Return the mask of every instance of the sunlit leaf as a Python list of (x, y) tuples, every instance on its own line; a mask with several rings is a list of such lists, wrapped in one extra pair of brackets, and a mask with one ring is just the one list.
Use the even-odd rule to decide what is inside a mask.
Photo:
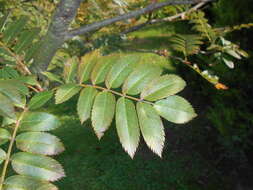
[(123, 93), (132, 95), (136, 95), (140, 93), (150, 81), (151, 81), (155, 78), (160, 76), (159, 75), (163, 72), (162, 71), (161, 67), (149, 65), (150, 64), (141, 64), (129, 75), (125, 82), (123, 86)]
[(82, 123), (88, 119), (90, 118), (91, 112), (91, 111), (95, 97), (98, 92), (97, 90), (91, 87), (87, 87), (82, 90), (79, 97), (77, 105), (77, 110), (81, 123)]
[(51, 181), (55, 181), (60, 179), (65, 176), (64, 170), (63, 169), (61, 165), (55, 160), (51, 158), (46, 156), (28, 153), (22, 152), (14, 154), (11, 158), (12, 164), (12, 166), (15, 171), (16, 172), (21, 175), (29, 176), (33, 177), (37, 179)]
[(54, 185), (45, 181), (39, 180), (35, 178), (27, 176), (17, 175), (9, 177), (4, 181), (4, 190), (58, 190), (58, 188)]
[(175, 96), (170, 96), (167, 98), (163, 100), (157, 101), (154, 106), (158, 114), (167, 120), (172, 122), (180, 124), (185, 123), (196, 117), (196, 114), (194, 110), (189, 102), (183, 98), (179, 96), (173, 95)]
[(119, 57), (112, 55), (108, 55), (110, 56), (105, 56), (100, 58), (100, 59), (96, 64), (91, 74), (91, 80), (93, 84), (97, 84), (101, 83), (105, 81), (106, 76), (110, 70), (112, 66), (116, 61), (118, 58)]
[(56, 104), (59, 104), (64, 102), (68, 100), (72, 97), (79, 92), (82, 87), (79, 86), (75, 84), (67, 84), (60, 86), (57, 90), (55, 96)]
[(176, 75), (165, 75), (155, 79), (149, 84), (144, 89), (141, 94), (141, 98), (147, 100), (151, 101), (155, 101), (161, 99), (162, 99), (171, 95), (173, 95), (183, 90), (186, 85), (185, 81), (181, 78)]
[(161, 157), (162, 155), (162, 151), (164, 146), (165, 138), (165, 134), (163, 125), (162, 121), (160, 117), (156, 112), (156, 111), (151, 105), (144, 103), (139, 102), (138, 104), (137, 102), (137, 110), (139, 121), (141, 132), (144, 139), (146, 143), (151, 150), (155, 153)]
[(55, 155), (60, 153), (64, 151), (64, 146), (57, 137), (54, 136), (50, 134), (41, 132), (25, 132), (27, 133), (23, 133), (17, 136), (16, 139), (17, 148), (21, 149), (22, 151), (39, 154), (48, 155)]
[(117, 101), (116, 108), (116, 126), (118, 135), (121, 143), (126, 152), (130, 155), (131, 158), (133, 158), (139, 143), (140, 137), (140, 132), (137, 115), (136, 111), (135, 106), (132, 101), (122, 97)]
[(86, 55), (82, 57), (81, 62), (79, 65), (78, 70), (78, 77), (79, 83), (82, 83), (90, 79), (90, 75), (93, 68), (101, 56), (100, 51), (98, 50), (96, 50), (89, 53), (85, 54)]
[(133, 70), (133, 64), (138, 62), (140, 58), (139, 56), (135, 55), (130, 55), (122, 56), (118, 55), (120, 56), (119, 58), (113, 66), (107, 76), (106, 80), (106, 84), (107, 88), (117, 88), (121, 86), (127, 77)]
[(24, 131), (33, 131), (37, 132), (42, 131), (49, 131), (54, 129), (58, 127), (60, 123), (58, 119), (54, 115), (42, 112), (30, 112), (26, 113), (23, 119), (20, 124), (19, 130)]
[(105, 92), (101, 92), (96, 96), (92, 110), (92, 125), (96, 134), (99, 139), (103, 136), (105, 132), (109, 127), (111, 123), (114, 116), (115, 108), (116, 101), (114, 95), (108, 92), (104, 91)]
[(65, 63), (64, 68), (63, 76), (66, 83), (71, 83), (75, 82), (75, 78), (77, 70), (78, 62), (78, 58), (76, 57), (72, 57), (74, 58), (71, 58)]

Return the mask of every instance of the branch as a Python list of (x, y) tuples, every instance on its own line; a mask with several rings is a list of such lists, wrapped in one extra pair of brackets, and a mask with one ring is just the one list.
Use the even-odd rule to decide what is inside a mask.
[(203, 6), (208, 3), (208, 1), (204, 1), (204, 2), (199, 3), (190, 9), (188, 10), (175, 15), (161, 19), (156, 19), (148, 20), (147, 22), (134, 26), (130, 28), (125, 31), (121, 32), (122, 36), (124, 34), (127, 34), (138, 30), (148, 25), (154, 24), (157, 23), (166, 22), (175, 20), (179, 18), (183, 18), (186, 14), (188, 14), (197, 10)]
[(95, 31), (104, 27), (110, 25), (119, 21), (121, 21), (140, 16), (141, 15), (148, 13), (161, 8), (166, 7), (164, 6), (183, 4), (188, 4), (205, 3), (213, 1), (214, 0), (168, 0), (163, 2), (157, 3), (153, 3), (144, 8), (137, 10), (118, 16), (108, 19), (103, 20), (101, 21), (86, 25), (77, 29), (72, 30), (67, 34), (66, 35), (66, 40), (70, 39), (76, 36), (88, 33), (94, 31)]

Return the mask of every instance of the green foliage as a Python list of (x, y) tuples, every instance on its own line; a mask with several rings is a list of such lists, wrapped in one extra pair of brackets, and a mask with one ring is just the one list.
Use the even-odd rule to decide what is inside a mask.
[[(83, 58), (78, 69), (77, 76), (73, 76), (73, 79), (76, 79), (76, 83), (69, 84), (64, 84), (58, 87), (55, 95), (56, 99), (56, 104), (62, 103), (68, 100), (75, 95), (82, 89), (77, 104), (77, 110), (81, 123), (91, 118), (93, 128), (99, 140), (109, 128), (115, 115), (116, 119), (116, 126), (119, 138), (123, 147), (129, 155), (133, 158), (139, 143), (140, 135), (140, 122), (145, 142), (154, 152), (161, 156), (164, 143), (164, 132), (159, 115), (174, 123), (185, 123), (195, 117), (195, 113), (189, 103), (184, 99), (177, 96), (172, 96), (185, 88), (185, 82), (180, 77), (172, 74), (160, 76), (162, 72), (162, 68), (159, 64), (159, 62), (155, 64), (149, 63), (149, 59), (145, 59), (146, 54), (135, 54), (131, 55), (117, 54), (113, 54), (106, 56), (100, 56), (97, 50), (88, 54)], [(139, 102), (143, 102), (144, 105), (140, 104), (139, 109), (140, 118), (138, 118), (134, 102), (132, 100)], [(155, 114), (151, 118), (147, 118), (146, 114), (152, 115), (151, 113)], [(92, 74), (85, 76), (87, 69)], [(67, 75), (66, 70), (63, 70), (63, 77)], [(139, 99), (130, 95), (140, 95)], [(118, 91), (121, 85), (122, 92)], [(115, 95), (120, 97), (117, 101)], [(162, 100), (155, 103), (151, 101)], [(161, 60), (158, 55), (156, 60)], [(105, 83), (105, 87), (101, 83)], [(109, 89), (116, 88), (116, 90)], [(157, 127), (157, 123), (160, 123)], [(80, 82), (85, 81), (85, 83)]]
[(181, 35), (177, 34), (171, 38), (172, 46), (173, 49), (184, 54), (185, 58), (190, 55), (196, 54), (198, 53), (200, 49), (200, 45), (203, 44), (203, 43), (200, 36), (194, 35)]

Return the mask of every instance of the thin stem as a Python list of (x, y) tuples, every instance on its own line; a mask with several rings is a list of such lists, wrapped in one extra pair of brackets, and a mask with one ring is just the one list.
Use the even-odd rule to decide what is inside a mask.
[(0, 182), (0, 190), (2, 190), (4, 181), (5, 179), (6, 174), (8, 166), (8, 165), (10, 161), (11, 154), (15, 140), (19, 126), (20, 126), (20, 123), (24, 116), (24, 115), (27, 111), (26, 107), (21, 114), (19, 118), (16, 122), (13, 133), (11, 139), (8, 149), (6, 157), (3, 168), (1, 177)]
[(98, 89), (104, 91), (108, 91), (116, 95), (123, 97), (139, 102), (144, 102), (149, 104), (153, 104), (152, 102), (146, 101), (142, 99), (137, 98), (130, 96), (127, 95), (113, 90), (109, 89), (99, 86), (88, 84), (80, 84), (80, 86), (85, 87), (92, 87), (96, 89)]

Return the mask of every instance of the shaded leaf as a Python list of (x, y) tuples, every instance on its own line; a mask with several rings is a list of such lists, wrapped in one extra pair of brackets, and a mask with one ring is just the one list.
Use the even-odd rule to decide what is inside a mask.
[(40, 32), (40, 28), (32, 28), (34, 29), (27, 30), (23, 32), (22, 33), (18, 39), (18, 43), (15, 45), (14, 50), (17, 54), (23, 53), (21, 52), (27, 49), (25, 48), (28, 48), (32, 43), (36, 36), (38, 36)]
[(54, 115), (42, 112), (29, 112), (27, 113), (26, 113), (22, 121), (21, 121), (19, 130), (24, 131), (45, 131), (49, 131), (57, 128), (60, 124), (59, 120)]
[(162, 151), (164, 146), (165, 138), (165, 134), (163, 125), (162, 121), (160, 117), (156, 112), (156, 111), (151, 105), (144, 103), (139, 102), (138, 104), (137, 102), (137, 110), (139, 121), (141, 132), (144, 139), (149, 148), (155, 153), (161, 157), (162, 155)]
[(97, 90), (92, 87), (87, 87), (82, 90), (79, 97), (77, 105), (77, 110), (81, 123), (82, 123), (88, 119), (90, 118), (92, 106), (96, 95), (98, 92)]
[(180, 124), (185, 123), (196, 117), (196, 112), (195, 114), (194, 110), (189, 102), (183, 98), (175, 95), (176, 96), (170, 96), (167, 98), (163, 100), (161, 100), (155, 103), (154, 107), (160, 116), (171, 122)]
[(79, 92), (82, 87), (79, 86), (75, 84), (66, 84), (61, 86), (57, 89), (55, 97), (56, 100), (56, 104), (59, 104), (64, 102), (68, 100), (72, 97)]
[(11, 135), (8, 130), (1, 128), (0, 129), (0, 145), (2, 145), (9, 141), (11, 139)]
[(11, 118), (15, 119), (16, 117), (14, 107), (12, 103), (9, 98), (8, 98), (0, 93), (0, 115), (2, 115), (2, 116)]
[(105, 132), (109, 127), (111, 123), (114, 116), (115, 110), (115, 106), (116, 102), (115, 97), (114, 95), (106, 91), (102, 92), (101, 92), (96, 96), (92, 110), (92, 125), (96, 134), (99, 139), (103, 136)]
[(125, 94), (136, 95), (140, 93), (150, 81), (157, 77), (162, 73), (162, 69), (161, 68), (157, 66), (153, 66), (148, 64), (141, 64), (129, 75), (125, 82), (123, 86), (123, 93)]
[(139, 128), (137, 115), (134, 103), (130, 100), (127, 99), (123, 97), (122, 97), (117, 101), (116, 108), (116, 127), (119, 138), (122, 145), (125, 150), (130, 156), (132, 158), (133, 158), (139, 143), (140, 137), (140, 130)]
[(36, 109), (41, 107), (49, 101), (53, 96), (53, 92), (51, 91), (45, 91), (38, 93), (34, 96), (33, 96), (28, 105), (29, 109)]
[(51, 181), (55, 181), (60, 179), (65, 176), (64, 170), (63, 169), (61, 165), (55, 160), (49, 157), (41, 155), (32, 154), (30, 153), (29, 153), (22, 152), (14, 154), (11, 158), (12, 162), (12, 166), (15, 172), (16, 172), (21, 175), (29, 176), (33, 177), (37, 179)]
[(0, 165), (6, 158), (6, 152), (2, 149), (0, 147)]
[(15, 175), (15, 176), (8, 177), (4, 182), (4, 190), (58, 190), (58, 188), (54, 185), (45, 181), (38, 180), (32, 177), (19, 175)]
[(50, 155), (55, 155), (60, 153), (64, 151), (64, 146), (57, 137), (54, 136), (50, 134), (41, 132), (28, 132), (20, 134), (16, 137), (16, 141), (17, 147), (18, 148), (23, 151), (37, 154)]
[(28, 20), (28, 17), (26, 16), (22, 16), (16, 21), (11, 23), (4, 32), (3, 34), (4, 38), (3, 37), (4, 42), (8, 43), (12, 41), (22, 30), (25, 26)]
[(53, 81), (63, 84), (63, 82), (58, 75), (56, 75), (50, 72), (40, 72), (47, 77), (50, 81)]
[(141, 98), (150, 101), (155, 101), (161, 99), (162, 99), (171, 95), (173, 95), (183, 90), (186, 85), (185, 81), (180, 77), (176, 75), (165, 75), (155, 79), (150, 83), (144, 89), (141, 94)]

